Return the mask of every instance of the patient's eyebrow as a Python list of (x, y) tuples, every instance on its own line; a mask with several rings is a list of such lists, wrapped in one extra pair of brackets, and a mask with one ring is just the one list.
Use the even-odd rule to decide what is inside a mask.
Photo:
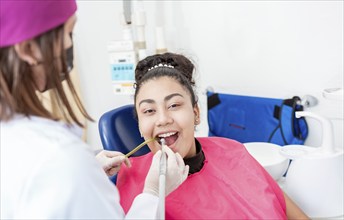
[(179, 93), (173, 93), (169, 95), (164, 98), (164, 100), (165, 102), (171, 99), (176, 96), (178, 96), (182, 97), (184, 96)]
[(139, 103), (139, 106), (144, 103), (146, 103), (151, 104), (156, 102), (152, 99), (143, 99), (145, 100), (141, 100)]
[[(171, 94), (165, 97), (164, 100), (165, 102), (170, 100), (171, 99), (176, 96), (184, 97), (184, 96), (178, 93), (174, 93), (172, 94)], [(152, 99), (143, 99), (145, 100), (141, 100), (139, 103), (139, 106), (144, 103), (152, 104), (156, 102)]]

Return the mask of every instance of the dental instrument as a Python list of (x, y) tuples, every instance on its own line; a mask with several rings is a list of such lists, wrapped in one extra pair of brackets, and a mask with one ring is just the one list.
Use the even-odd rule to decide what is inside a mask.
[(162, 153), (160, 163), (159, 182), (159, 219), (165, 220), (165, 196), (166, 178), (166, 171), (167, 167), (166, 160), (166, 154), (164, 150), (163, 146), (167, 146), (166, 145), (165, 139), (162, 138), (160, 141), (161, 143), (161, 147)]
[[(159, 210), (158, 214), (160, 219), (164, 220), (165, 218), (165, 197), (166, 179), (166, 173), (167, 167), (166, 160), (167, 160), (165, 151), (164, 150), (163, 146), (167, 146), (164, 138), (160, 139), (162, 155), (161, 156), (160, 162), (159, 177)], [(153, 141), (157, 140), (156, 138), (152, 138), (143, 142), (128, 153), (124, 156), (128, 157), (130, 156), (140, 149), (145, 145)]]
[(150, 138), (152, 139), (148, 139), (143, 142), (136, 147), (131, 151), (125, 155), (127, 158), (133, 154), (147, 144), (151, 142), (156, 140), (156, 138)]

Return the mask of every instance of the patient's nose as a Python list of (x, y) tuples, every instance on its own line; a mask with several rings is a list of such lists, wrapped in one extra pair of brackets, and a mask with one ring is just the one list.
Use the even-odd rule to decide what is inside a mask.
[(156, 124), (158, 127), (165, 126), (172, 123), (173, 121), (173, 119), (168, 112), (169, 111), (164, 110), (160, 110), (158, 113), (158, 117), (156, 123)]

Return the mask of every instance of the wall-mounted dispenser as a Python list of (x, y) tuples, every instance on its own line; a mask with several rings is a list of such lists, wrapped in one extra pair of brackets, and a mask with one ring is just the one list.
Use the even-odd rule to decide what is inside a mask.
[(130, 11), (128, 11), (130, 8), (130, 1), (124, 1), (123, 4), (124, 9), (124, 13), (120, 17), (120, 22), (122, 26), (122, 40), (112, 41), (108, 43), (108, 48), (110, 68), (111, 78), (113, 90), (114, 94), (134, 94), (134, 87), (133, 89), (135, 67), (137, 62), (137, 56), (135, 50), (132, 31)]

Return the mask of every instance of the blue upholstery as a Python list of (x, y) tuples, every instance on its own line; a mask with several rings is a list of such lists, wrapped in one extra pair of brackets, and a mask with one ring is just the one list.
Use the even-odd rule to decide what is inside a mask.
[(295, 144), (304, 144), (308, 134), (308, 128), (307, 123), (304, 117), (298, 118), (295, 117), (295, 111), (303, 111), (303, 106), (299, 104), (300, 98), (297, 96), (287, 99), (282, 99), (248, 96), (220, 93), (207, 92), (208, 100), (208, 112), (209, 136), (227, 137), (238, 141), (242, 143), (253, 142), (270, 142), (281, 146)]
[[(100, 119), (98, 124), (99, 132), (101, 140), (104, 150), (108, 150), (119, 151), (125, 154), (127, 153), (144, 141), (140, 134), (138, 127), (138, 123), (134, 115), (134, 105), (125, 105), (107, 112), (102, 115)], [(149, 147), (145, 146), (133, 154), (132, 156), (139, 156), (150, 152)], [(115, 183), (116, 179), (116, 175), (111, 179)]]

